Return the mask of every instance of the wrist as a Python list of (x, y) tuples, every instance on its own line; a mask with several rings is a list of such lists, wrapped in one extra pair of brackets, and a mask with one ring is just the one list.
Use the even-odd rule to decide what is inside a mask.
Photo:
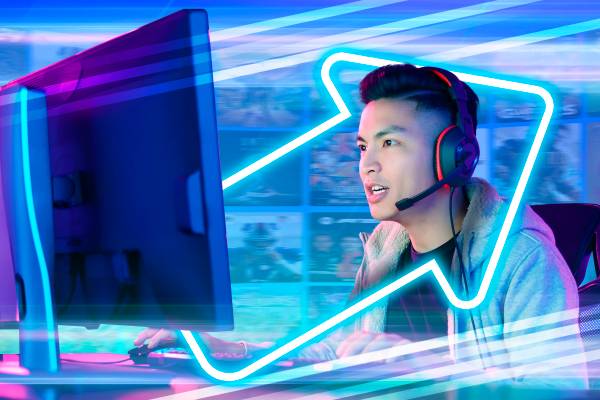
[(247, 358), (249, 355), (248, 343), (246, 341), (242, 340), (237, 342), (241, 347), (241, 350), (239, 354), (240, 354), (242, 358)]

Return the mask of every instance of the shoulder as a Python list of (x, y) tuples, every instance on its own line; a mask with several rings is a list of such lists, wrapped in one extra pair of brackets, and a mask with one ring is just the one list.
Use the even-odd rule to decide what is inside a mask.
[(551, 293), (553, 299), (560, 302), (570, 302), (570, 297), (576, 297), (577, 289), (573, 275), (564, 259), (552, 240), (547, 236), (539, 231), (532, 229), (522, 229), (513, 236), (513, 240), (508, 244), (508, 254), (504, 268), (504, 281), (508, 286), (507, 291), (508, 295), (510, 288), (517, 288), (523, 294), (540, 295), (547, 298)]
[(564, 259), (555, 244), (555, 240), (552, 231), (549, 227), (529, 206), (525, 206), (520, 214), (517, 231), (514, 233), (509, 254), (511, 255), (513, 259), (520, 260), (522, 264), (527, 264), (531, 267), (546, 269), (550, 272), (554, 271), (571, 276), (570, 271)]

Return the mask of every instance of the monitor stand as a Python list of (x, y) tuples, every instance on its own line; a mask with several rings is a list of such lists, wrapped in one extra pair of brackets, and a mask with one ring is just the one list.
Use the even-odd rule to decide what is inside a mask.
[(59, 350), (57, 330), (53, 312), (50, 280), (53, 270), (54, 241), (51, 178), (48, 141), (46, 99), (42, 92), (17, 85), (4, 91), (0, 103), (0, 157), (1, 189), (4, 199), (6, 223), (19, 296), (19, 339), (20, 365), (30, 371), (53, 373), (59, 370)]

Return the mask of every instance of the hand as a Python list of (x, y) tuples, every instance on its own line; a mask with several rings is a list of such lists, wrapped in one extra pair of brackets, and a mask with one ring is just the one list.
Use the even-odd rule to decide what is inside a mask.
[(142, 331), (134, 341), (134, 346), (141, 346), (147, 341), (148, 349), (152, 349), (156, 347), (164, 345), (171, 347), (177, 347), (181, 346), (175, 331), (164, 329), (151, 328), (147, 328)]
[(337, 358), (342, 358), (389, 348), (400, 345), (410, 343), (410, 341), (396, 334), (380, 333), (376, 333), (364, 331), (360, 331), (352, 334), (339, 345), (336, 351)]
[(239, 341), (229, 341), (217, 338), (211, 335), (204, 333), (199, 334), (213, 357), (219, 359), (224, 358), (228, 359), (235, 358), (250, 358), (258, 351), (265, 350), (273, 346), (273, 342), (252, 343)]
[[(212, 355), (219, 358), (231, 355), (243, 357), (251, 354), (256, 351), (267, 349), (274, 344), (271, 342), (265, 342), (256, 344), (252, 343), (233, 342), (220, 339), (206, 333), (200, 333), (200, 337)], [(182, 346), (175, 331), (165, 329), (147, 328), (140, 333), (134, 342), (134, 346), (140, 346), (147, 341), (148, 349), (152, 349), (160, 345), (164, 345), (172, 347), (177, 347)]]
[[(177, 347), (183, 345), (179, 341), (175, 331), (166, 329), (148, 328), (142, 331), (134, 341), (134, 346), (140, 346), (147, 342), (148, 349), (152, 349), (161, 346), (168, 346)], [(204, 333), (199, 334), (203, 341), (211, 353), (217, 352), (222, 353), (231, 352), (235, 344), (238, 351), (241, 347), (243, 351), (243, 345), (232, 342), (227, 342)]]

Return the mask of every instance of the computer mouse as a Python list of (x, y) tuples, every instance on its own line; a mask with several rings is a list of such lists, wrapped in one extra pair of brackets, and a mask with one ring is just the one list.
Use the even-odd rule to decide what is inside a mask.
[(153, 351), (157, 349), (149, 349), (147, 344), (137, 347), (135, 347), (128, 351), (130, 357), (134, 364), (148, 364), (148, 355)]
[(156, 346), (151, 349), (149, 349), (147, 344), (137, 347), (135, 347), (128, 351), (128, 353), (132, 361), (136, 364), (149, 364), (148, 360), (151, 353), (161, 350), (175, 347), (177, 342), (167, 341), (163, 341)]

